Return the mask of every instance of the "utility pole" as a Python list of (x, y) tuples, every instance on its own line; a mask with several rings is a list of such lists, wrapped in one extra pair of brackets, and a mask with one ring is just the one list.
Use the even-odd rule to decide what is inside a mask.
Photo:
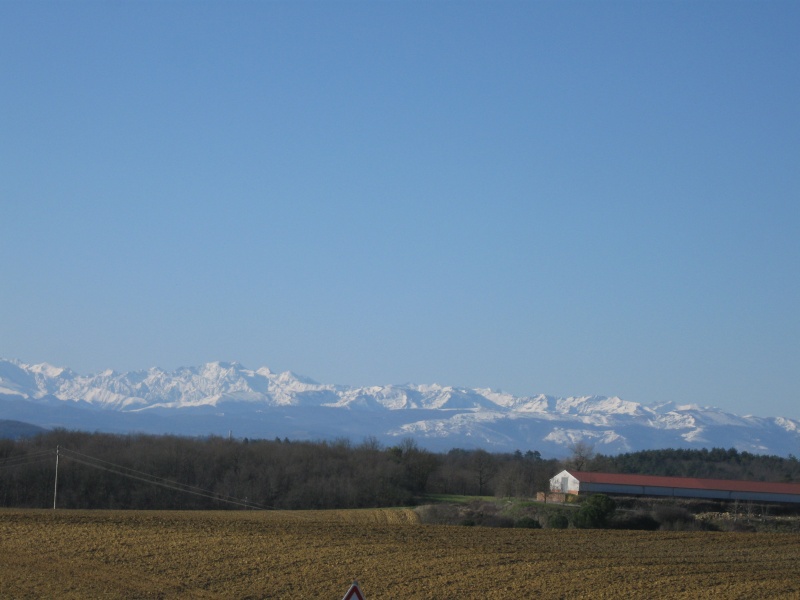
[(55, 511), (56, 507), (57, 496), (58, 476), (59, 454), (59, 446), (57, 446), (56, 455), (56, 465), (55, 476), (54, 493), (53, 508)]

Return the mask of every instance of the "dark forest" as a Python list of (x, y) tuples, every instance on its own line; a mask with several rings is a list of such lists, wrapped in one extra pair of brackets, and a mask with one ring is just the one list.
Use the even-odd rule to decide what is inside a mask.
[(543, 458), (535, 449), (500, 454), (479, 450), (453, 449), (446, 453), (429, 453), (410, 438), (386, 448), (370, 437), (356, 444), (349, 440), (319, 441), (261, 440), (140, 435), (122, 435), (55, 430), (25, 439), (0, 439), (0, 507), (53, 508), (55, 494), (58, 508), (107, 509), (308, 509), (410, 506), (440, 495), (515, 497), (529, 498), (546, 489), (550, 477), (579, 461), (582, 470), (770, 481), (800, 481), (800, 462), (795, 458), (756, 455), (731, 449), (691, 450), (667, 449), (608, 456), (582, 451), (563, 461)]

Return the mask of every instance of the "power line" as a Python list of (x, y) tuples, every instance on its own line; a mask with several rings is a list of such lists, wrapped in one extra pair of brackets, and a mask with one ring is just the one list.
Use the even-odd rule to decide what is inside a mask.
[(263, 510), (267, 508), (252, 502), (198, 487), (173, 481), (117, 464), (61, 447), (60, 451), (62, 456), (78, 463), (101, 470), (168, 489), (247, 508)]
[(233, 500), (228, 497), (222, 496), (210, 491), (198, 491), (194, 489), (187, 489), (188, 486), (167, 480), (158, 480), (151, 478), (140, 477), (135, 475), (126, 473), (107, 467), (99, 465), (73, 457), (68, 457), (72, 460), (78, 463), (108, 472), (168, 489), (224, 502), (250, 508), (257, 508), (261, 509), (262, 507), (246, 501)]
[(51, 449), (30, 454), (11, 457), (7, 458), (0, 462), (0, 470), (5, 470), (36, 463), (51, 460), (55, 453)]
[[(194, 486), (159, 477), (145, 472), (113, 463), (72, 450), (61, 448), (62, 452), (66, 452), (67, 457), (83, 464), (147, 482), (169, 486), (173, 489), (178, 489), (189, 492), (196, 492), (200, 494), (205, 494), (216, 499), (227, 499), (239, 502), (240, 500), (232, 496), (222, 494)], [(76, 456), (103, 464), (109, 467), (93, 464), (84, 460), (79, 460)], [(254, 503), (248, 503), (254, 506), (259, 506)]]

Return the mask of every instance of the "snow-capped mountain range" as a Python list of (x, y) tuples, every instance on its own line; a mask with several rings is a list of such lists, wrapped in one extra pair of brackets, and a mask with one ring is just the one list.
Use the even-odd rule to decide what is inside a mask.
[(348, 438), (355, 442), (371, 435), (386, 444), (394, 444), (405, 438), (414, 438), (420, 446), (443, 452), (452, 448), (483, 448), (491, 451), (538, 450), (545, 456), (564, 456), (575, 441), (591, 443), (597, 452), (607, 454), (666, 447), (704, 448), (721, 447), (765, 454), (800, 454), (800, 421), (779, 417), (738, 416), (715, 408), (673, 404), (645, 405), (613, 397), (594, 396), (559, 398), (543, 395), (520, 397), (488, 389), (469, 389), (437, 385), (395, 385), (360, 387), (321, 384), (291, 372), (275, 373), (264, 367), (253, 371), (237, 363), (214, 362), (169, 372), (158, 368), (126, 373), (109, 371), (83, 376), (69, 369), (43, 364), (28, 365), (16, 360), (0, 359), (0, 419), (18, 420), (49, 428), (61, 427), (91, 431), (217, 435), (256, 438), (323, 439)]

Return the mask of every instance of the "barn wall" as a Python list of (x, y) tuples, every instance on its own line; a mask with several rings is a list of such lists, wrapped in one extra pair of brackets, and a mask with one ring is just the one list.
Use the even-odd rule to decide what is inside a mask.
[(749, 492), (666, 487), (613, 484), (585, 483), (580, 483), (580, 493), (601, 493), (627, 495), (633, 495), (692, 498), (770, 502), (800, 503), (800, 495), (757, 492)]

